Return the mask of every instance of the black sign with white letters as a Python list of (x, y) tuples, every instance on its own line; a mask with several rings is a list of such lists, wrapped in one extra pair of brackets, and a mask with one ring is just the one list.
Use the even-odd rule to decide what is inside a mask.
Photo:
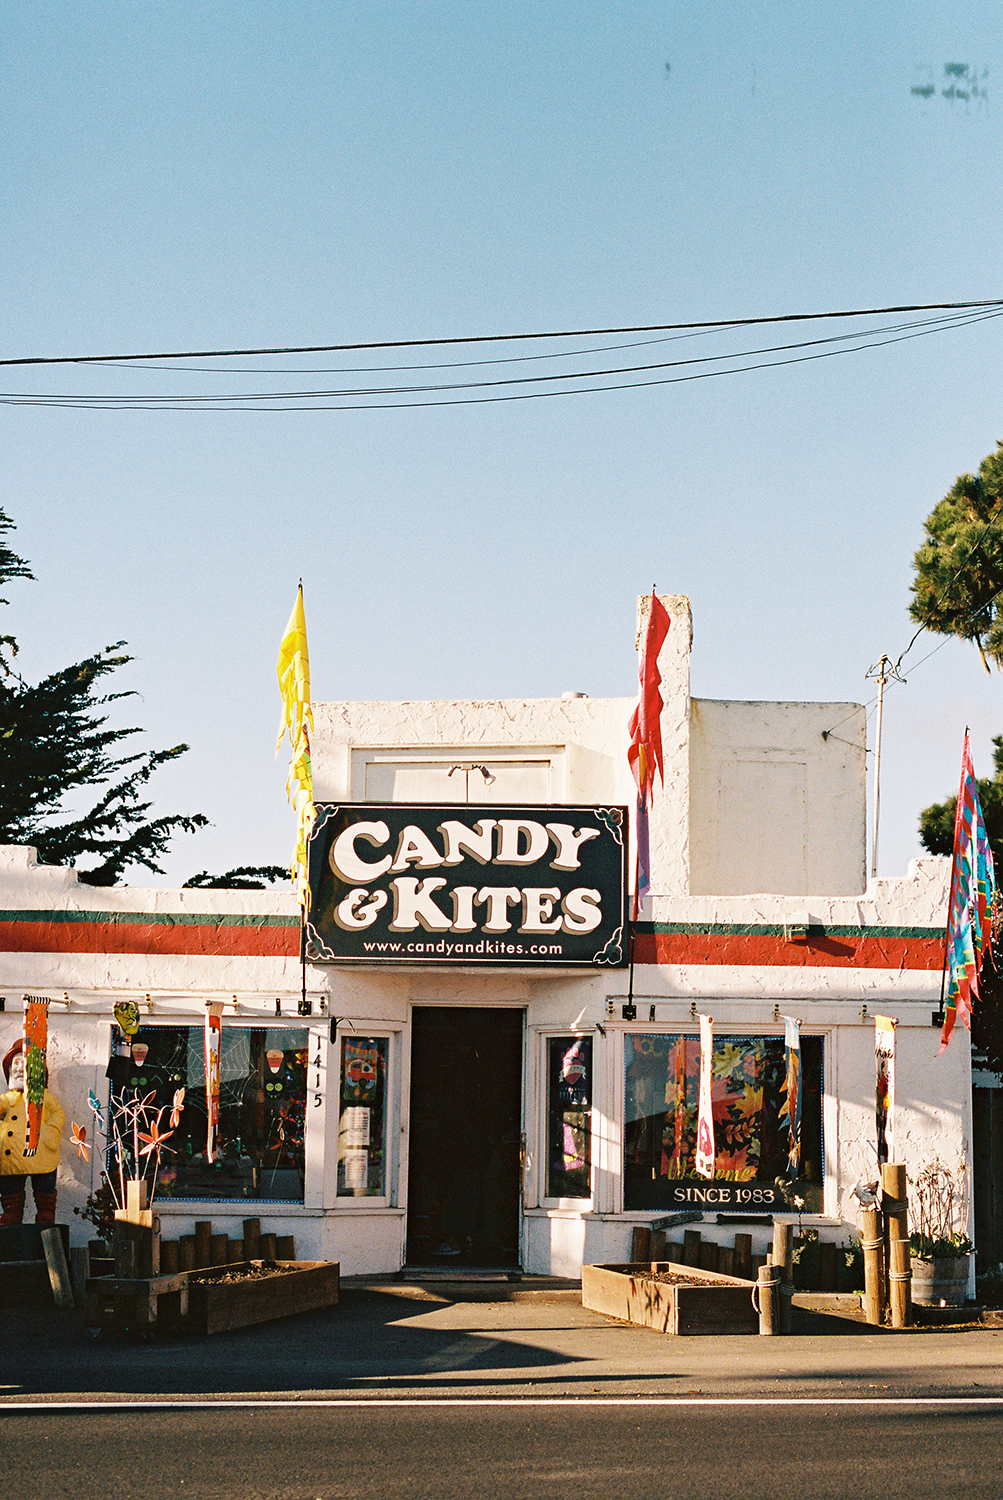
[(614, 967), (626, 963), (627, 812), (623, 807), (366, 804), (318, 804), (309, 849), (311, 906), (306, 925), (306, 956), (312, 962), (453, 966)]

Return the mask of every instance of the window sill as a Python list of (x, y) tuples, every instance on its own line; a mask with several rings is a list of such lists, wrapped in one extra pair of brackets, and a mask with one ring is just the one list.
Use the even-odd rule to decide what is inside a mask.
[(203, 1217), (211, 1210), (213, 1218), (237, 1218), (290, 1216), (303, 1218), (321, 1216), (325, 1211), (320, 1207), (308, 1206), (286, 1200), (216, 1200), (208, 1199), (175, 1200), (155, 1200), (154, 1207), (156, 1214), (162, 1218)]

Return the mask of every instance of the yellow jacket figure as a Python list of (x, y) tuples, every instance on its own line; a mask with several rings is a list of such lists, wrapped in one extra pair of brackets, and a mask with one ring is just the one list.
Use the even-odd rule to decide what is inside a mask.
[(41, 1131), (38, 1149), (34, 1156), (25, 1156), (27, 1129), (27, 1106), (23, 1090), (24, 1084), (23, 1040), (18, 1039), (2, 1059), (3, 1072), (10, 1086), (0, 1099), (0, 1227), (23, 1222), (27, 1177), (31, 1178), (36, 1211), (35, 1222), (42, 1225), (55, 1223), (56, 1191), (56, 1171), (59, 1162), (61, 1138), (65, 1122), (64, 1112), (56, 1097), (46, 1087), (43, 1100)]

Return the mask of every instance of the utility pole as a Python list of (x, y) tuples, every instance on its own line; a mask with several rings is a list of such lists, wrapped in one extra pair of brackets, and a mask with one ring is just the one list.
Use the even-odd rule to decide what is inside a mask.
[(886, 654), (882, 655), (877, 665), (870, 667), (865, 675), (867, 679), (876, 679), (878, 684), (875, 736), (874, 785), (873, 792), (871, 878), (876, 877), (877, 870), (880, 788), (880, 772), (882, 733), (883, 700), (885, 684), (890, 681), (904, 682), (896, 666)]

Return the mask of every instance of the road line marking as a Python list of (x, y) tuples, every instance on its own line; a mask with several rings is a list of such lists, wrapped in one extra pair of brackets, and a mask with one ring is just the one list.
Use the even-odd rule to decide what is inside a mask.
[(723, 1397), (623, 1396), (400, 1398), (292, 1398), (172, 1400), (18, 1401), (0, 1399), (0, 1415), (19, 1412), (139, 1410), (143, 1411), (276, 1409), (388, 1409), (478, 1407), (500, 1408), (543, 1407), (637, 1407), (890, 1406), (1003, 1406), (1003, 1395), (970, 1395), (962, 1396), (762, 1397)]

